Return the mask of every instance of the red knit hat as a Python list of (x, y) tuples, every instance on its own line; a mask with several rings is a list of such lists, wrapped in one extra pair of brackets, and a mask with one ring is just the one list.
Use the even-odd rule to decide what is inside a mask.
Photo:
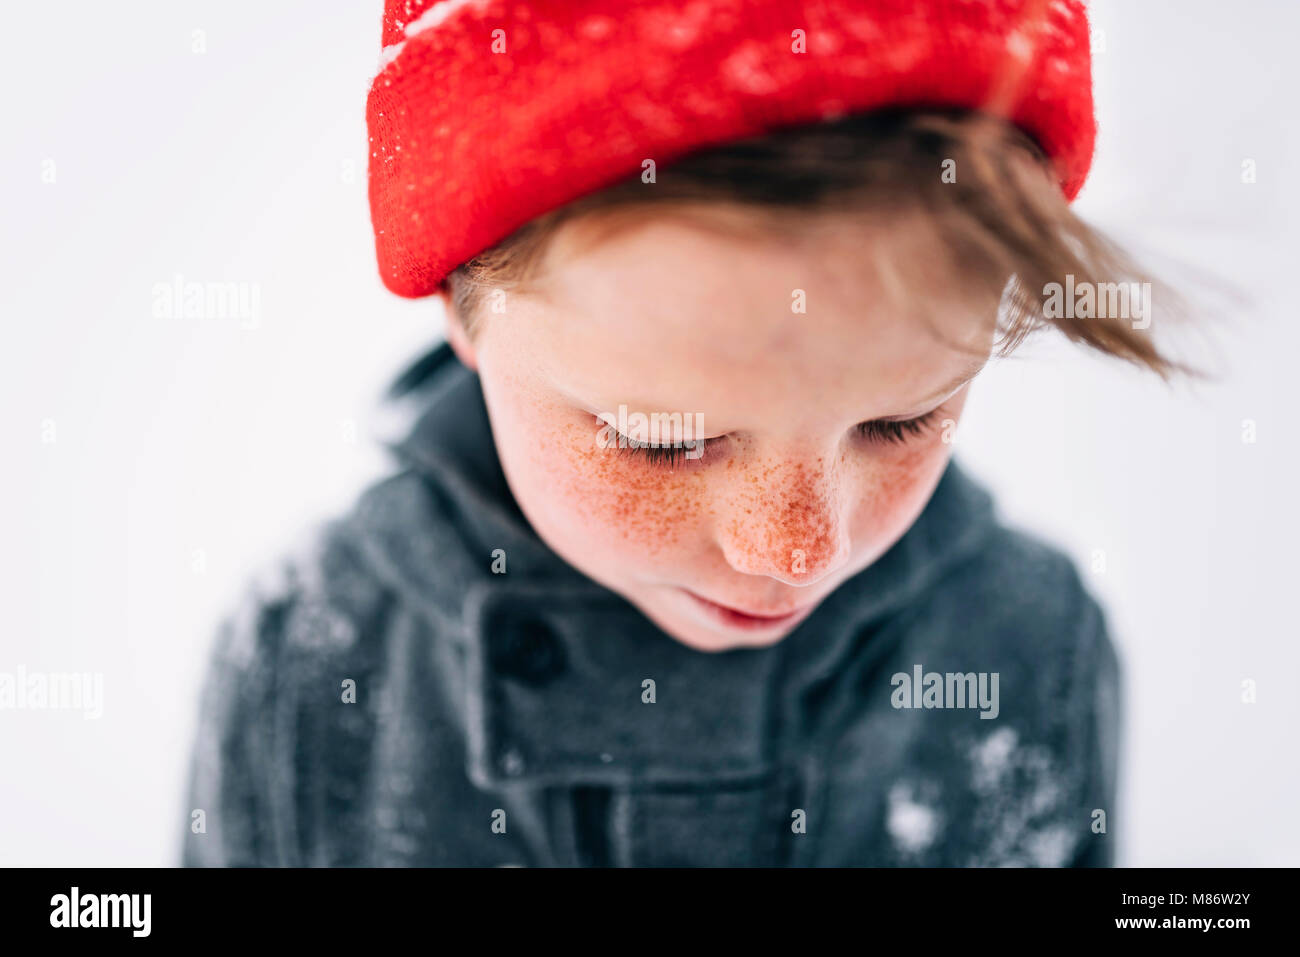
[(640, 171), (646, 158), (663, 167), (686, 152), (787, 127), (890, 106), (976, 108), (1007, 117), (1034, 137), (1054, 163), (1064, 194), (1072, 201), (1086, 180), (1095, 141), (1088, 23), (1080, 0), (618, 0), (386, 0), (381, 65), (366, 104), (370, 137), (369, 192), (381, 279), (393, 292), (413, 298), (433, 293), (449, 272), (538, 216)]

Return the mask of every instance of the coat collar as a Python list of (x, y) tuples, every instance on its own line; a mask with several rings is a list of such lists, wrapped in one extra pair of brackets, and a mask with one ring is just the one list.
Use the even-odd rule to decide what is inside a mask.
[[(844, 584), (789, 636), (774, 647), (710, 654), (694, 651), (666, 635), (627, 601), (570, 567), (537, 537), (513, 499), (498, 460), (478, 378), (458, 363), (445, 344), (426, 357), (427, 375), (403, 400), (413, 411), (413, 425), (391, 447), (406, 470), (363, 495), (354, 518), (376, 572), (435, 624), (435, 632), (462, 645), (458, 719), (465, 736), (469, 774), (480, 786), (559, 783), (720, 782), (761, 777), (788, 758), (789, 744), (800, 737), (801, 700), (863, 652), (866, 636), (890, 613), (918, 601), (953, 562), (977, 549), (993, 523), (991, 498), (952, 461), (914, 526), (877, 562)], [(495, 549), (505, 552), (506, 574), (491, 572)]]

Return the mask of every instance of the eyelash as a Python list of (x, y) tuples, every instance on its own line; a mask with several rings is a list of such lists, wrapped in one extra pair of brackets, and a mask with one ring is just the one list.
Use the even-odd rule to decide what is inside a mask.
[(657, 467), (663, 467), (674, 468), (683, 461), (687, 461), (685, 455), (688, 450), (680, 446), (662, 446), (647, 445), (638, 447), (629, 446), (625, 451), (635, 454), (640, 454), (644, 456), (647, 464)]
[(859, 433), (871, 441), (900, 444), (925, 433), (932, 426), (940, 410), (936, 408), (930, 412), (915, 418), (904, 420), (875, 420), (862, 423), (857, 426)]
[(700, 440), (702, 447), (699, 454), (692, 459), (687, 457), (687, 453), (693, 451), (682, 445), (658, 445), (643, 443), (627, 438), (625, 448), (621, 444), (613, 447), (621, 454), (633, 456), (642, 456), (647, 464), (655, 467), (674, 468), (681, 463), (702, 461), (708, 449), (717, 439)]
[[(856, 427), (859, 434), (870, 441), (894, 444), (902, 444), (927, 432), (934, 424), (940, 410), (935, 409), (928, 413), (908, 420), (874, 420), (861, 423)], [(703, 460), (703, 454), (689, 460), (686, 455), (689, 450), (681, 445), (657, 445), (639, 442), (629, 438), (625, 447), (616, 445), (618, 453), (634, 456), (642, 456), (647, 464), (654, 467), (674, 468), (683, 462)], [(719, 439), (703, 440), (703, 452)]]

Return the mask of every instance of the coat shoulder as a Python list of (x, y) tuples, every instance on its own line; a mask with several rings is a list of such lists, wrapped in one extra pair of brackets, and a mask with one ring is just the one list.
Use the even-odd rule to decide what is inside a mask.
[(952, 626), (946, 633), (974, 654), (996, 654), (1028, 658), (1041, 662), (1080, 652), (1115, 654), (1110, 642), (1107, 615), (1080, 573), (1078, 565), (1062, 548), (1035, 534), (999, 524), (986, 537), (981, 547), (938, 579), (931, 588), (934, 611)]
[[(189, 815), (202, 810), (204, 827), (197, 831), (192, 819), (183, 841), (182, 862), (191, 866), (309, 865), (312, 841), (304, 832), (299, 796), (316, 788), (326, 766), (345, 768), (351, 760), (363, 761), (375, 720), (363, 694), (360, 706), (348, 706), (358, 687), (370, 683), (383, 668), (397, 604), (394, 594), (365, 555), (353, 513), (315, 526), (292, 547), (247, 577), (233, 606), (222, 616), (209, 646), (189, 769)], [(331, 743), (330, 762), (322, 762), (316, 752), (323, 732)]]
[(1105, 821), (1114, 809), (1120, 727), (1120, 665), (1105, 612), (1084, 581), (1073, 559), (1061, 548), (1032, 533), (998, 525), (977, 550), (941, 574), (910, 613), (910, 624), (887, 670), (910, 676), (916, 667), (949, 683), (964, 676), (978, 678), (980, 709), (953, 710), (948, 698), (900, 717), (913, 732), (913, 763), (901, 771), (889, 798), (889, 825), (899, 846), (908, 849), (904, 814), (926, 794), (924, 783), (948, 797), (946, 820), (970, 822), (960, 839), (954, 832), (952, 860), (975, 865), (1105, 865), (1113, 862), (1114, 839), (1106, 834)]

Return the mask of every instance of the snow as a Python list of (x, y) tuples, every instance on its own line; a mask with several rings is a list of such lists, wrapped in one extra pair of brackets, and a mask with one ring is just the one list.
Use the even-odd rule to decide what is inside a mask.
[(888, 796), (889, 804), (886, 826), (892, 839), (902, 850), (912, 853), (917, 853), (932, 845), (938, 833), (940, 822), (938, 812), (932, 807), (916, 799), (915, 791), (910, 785), (899, 783), (891, 788)]

